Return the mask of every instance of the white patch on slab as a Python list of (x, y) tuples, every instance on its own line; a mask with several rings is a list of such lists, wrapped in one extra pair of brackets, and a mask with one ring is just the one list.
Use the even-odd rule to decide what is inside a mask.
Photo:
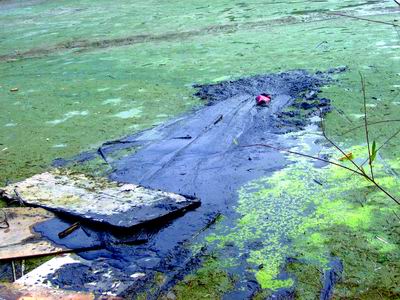
[(366, 103), (366, 107), (368, 107), (373, 108), (377, 106), (377, 104), (371, 103), (367, 104)]
[(13, 127), (17, 126), (17, 123), (8, 123), (3, 126), (5, 127)]
[(46, 262), (25, 275), (18, 279), (16, 283), (26, 286), (31, 286), (33, 287), (38, 285), (43, 286), (52, 287), (47, 279), (48, 275), (54, 274), (54, 272), (62, 267), (67, 264), (78, 263), (82, 263), (84, 260), (76, 255), (74, 254), (67, 254), (65, 255), (61, 255), (54, 258)]
[(64, 114), (64, 118), (60, 119), (53, 120), (51, 121), (47, 121), (46, 124), (56, 125), (64, 122), (70, 119), (71, 118), (78, 116), (85, 116), (89, 114), (89, 112), (87, 111), (71, 111)]
[(129, 110), (120, 112), (114, 115), (116, 117), (124, 119), (136, 117), (141, 115), (142, 111), (143, 110), (136, 108), (134, 108)]

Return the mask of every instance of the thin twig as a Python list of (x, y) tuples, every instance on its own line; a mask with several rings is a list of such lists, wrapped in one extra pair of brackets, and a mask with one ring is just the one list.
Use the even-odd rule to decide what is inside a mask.
[(394, 210), (392, 210), (392, 211), (399, 221), (400, 221), (400, 218)]
[(334, 165), (338, 166), (352, 172), (362, 176), (366, 176), (362, 173), (356, 170), (350, 168), (344, 165), (329, 160), (314, 156), (290, 150), (283, 148), (281, 148), (266, 144), (262, 144), (258, 143), (259, 144), (253, 144), (240, 146), (245, 148), (250, 147), (263, 147), (270, 148), (275, 150), (297, 155), (328, 163)]
[(368, 155), (370, 170), (372, 179), (374, 179), (374, 176), (372, 162), (372, 156), (370, 142), (369, 138), (368, 125), (367, 116), (366, 99), (366, 95), (365, 80), (361, 72), (359, 72), (361, 80), (362, 92), (363, 97), (364, 113), (364, 122), (366, 139), (368, 150)]
[(367, 179), (372, 182), (375, 186), (388, 196), (390, 198), (394, 201), (399, 205), (400, 205), (400, 201), (399, 201), (393, 196), (389, 193), (383, 188), (374, 180), (371, 178), (367, 176)]
[[(385, 194), (391, 199), (399, 205), (400, 205), (400, 201), (399, 201), (393, 196), (383, 188), (373, 179), (364, 172), (360, 172), (338, 163), (318, 157), (313, 156), (299, 152), (277, 147), (271, 145), (265, 144), (253, 144), (249, 145), (245, 145), (240, 147), (264, 147), (274, 149), (274, 150), (281, 151), (309, 158), (325, 162), (342, 168), (357, 174), (361, 176), (366, 179), (372, 183), (380, 190)], [(358, 168), (360, 167), (359, 166), (353, 162), (357, 167)], [(339, 148), (342, 153), (343, 151)]]
[[(400, 129), (397, 131), (390, 137), (379, 147), (377, 148), (376, 152), (380, 152), (378, 151), (383, 148), (386, 144), (400, 133)], [(366, 163), (370, 160), (369, 159), (368, 157), (360, 166), (362, 167)]]
[(327, 14), (332, 15), (333, 15), (345, 17), (350, 18), (376, 23), (388, 25), (395, 27), (400, 27), (399, 25), (392, 23), (378, 20), (374, 20), (366, 18), (355, 16), (345, 14), (336, 12), (332, 12)]
[(17, 280), (16, 271), (15, 264), (14, 260), (11, 261), (12, 271), (13, 281), (15, 282)]
[[(324, 124), (323, 119), (321, 114), (321, 126), (321, 127), (324, 138), (332, 145), (344, 155), (344, 157), (347, 157), (350, 162), (356, 167), (363, 176), (366, 176), (365, 171), (356, 164), (351, 157), (348, 157), (346, 152), (341, 149), (335, 142), (328, 137), (326, 133)], [(322, 112), (320, 112), (321, 113), (322, 115)]]
[[(388, 120), (384, 120), (373, 122), (368, 123), (368, 126), (370, 126), (383, 123), (400, 122), (400, 119), (390, 119)], [(360, 128), (362, 128), (366, 125), (361, 125), (350, 129), (342, 133), (342, 135), (344, 135)]]
[(21, 264), (21, 276), (24, 276), (25, 270), (25, 259), (22, 259)]

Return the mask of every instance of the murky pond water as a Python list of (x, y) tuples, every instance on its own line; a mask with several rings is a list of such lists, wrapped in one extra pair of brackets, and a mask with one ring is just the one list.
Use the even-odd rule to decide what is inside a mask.
[[(343, 146), (355, 146), (364, 143), (363, 128), (343, 134), (363, 123), (363, 114), (359, 71), (367, 78), (367, 103), (371, 121), (397, 119), (400, 112), (400, 28), (389, 24), (400, 24), (399, 7), (392, 1), (232, 1), (220, 0), (209, 3), (202, 1), (119, 1), (118, 5), (108, 1), (5, 1), (0, 3), (0, 184), (24, 178), (46, 169), (55, 158), (72, 156), (82, 151), (96, 149), (101, 143), (157, 125), (202, 104), (194, 95), (193, 83), (211, 83), (253, 75), (297, 69), (315, 71), (340, 66), (348, 66), (347, 72), (337, 75), (338, 82), (322, 88), (322, 95), (332, 100), (335, 110), (326, 117), (327, 131)], [(361, 244), (379, 265), (382, 278), (391, 272), (398, 248), (380, 249), (373, 237), (385, 235), (384, 240), (395, 245), (398, 238), (387, 236), (382, 219), (389, 218), (381, 212), (384, 199), (373, 200), (373, 206), (361, 206), (369, 211), (361, 211), (352, 201), (350, 209), (344, 200), (355, 197), (345, 174), (318, 175), (330, 182), (339, 181), (343, 188), (334, 195), (346, 195), (330, 204), (321, 200), (323, 192), (316, 187), (311, 189), (299, 184), (310, 181), (300, 176), (311, 167), (303, 160), (298, 166), (285, 169), (269, 177), (250, 182), (240, 189), (237, 213), (242, 216), (233, 228), (226, 229), (223, 224), (207, 238), (224, 251), (235, 246), (251, 255), (249, 261), (260, 269), (253, 272), (261, 287), (258, 297), (263, 297), (263, 289), (285, 287), (292, 285), (291, 280), (310, 281), (309, 277), (301, 278), (304, 268), (317, 284), (299, 288), (304, 299), (313, 299), (319, 290), (319, 272), (314, 276), (310, 261), (321, 270), (326, 266), (326, 253), (333, 252), (334, 256), (345, 256), (344, 261), (357, 257), (352, 251), (345, 252), (340, 246), (354, 248), (354, 243)], [(283, 223), (266, 221), (270, 210), (275, 211), (274, 202), (266, 202), (261, 215), (255, 212), (259, 198), (290, 199), (291, 205), (304, 207), (297, 194), (280, 195), (277, 191), (289, 188), (312, 194), (306, 198), (322, 210), (315, 213), (319, 221), (329, 208), (341, 211), (354, 209), (352, 223), (334, 222), (330, 219), (312, 224), (293, 210), (280, 210), (277, 218)], [(357, 283), (377, 290), (385, 297), (394, 296), (392, 286), (398, 279), (390, 277), (390, 284), (384, 281), (362, 279), (375, 269), (367, 258), (351, 268), (338, 296), (345, 298), (354, 295), (373, 298), (377, 295), (350, 285)], [(321, 227), (326, 233), (314, 232), (307, 241), (311, 247), (295, 242), (293, 247), (324, 248), (312, 257), (292, 262), (288, 268), (296, 277), (285, 276), (275, 281), (281, 264), (293, 252), (284, 248), (274, 233), (280, 230), (291, 231), (285, 238), (298, 239), (300, 230)], [(234, 285), (224, 272), (238, 263), (230, 261), (227, 268), (218, 269), (207, 283), (214, 291), (197, 289), (213, 297), (225, 293)], [(397, 131), (399, 123), (375, 125), (371, 133), (379, 145)], [(382, 156), (395, 172), (399, 170), (397, 140), (392, 140), (382, 151)], [(200, 276), (207, 277), (218, 262), (210, 259), (190, 282), (196, 285)], [(339, 226), (342, 236), (356, 234), (358, 238), (340, 244), (328, 225)], [(270, 232), (270, 241), (248, 250), (246, 244), (258, 244), (261, 234), (256, 228)], [(174, 292), (182, 297), (197, 297), (178, 285)], [(336, 12), (367, 18), (374, 22), (339, 16)], [(384, 175), (382, 179), (392, 189), (394, 184)], [(368, 221), (368, 225), (357, 223), (358, 217)], [(270, 263), (273, 267), (268, 272), (262, 267)], [(218, 281), (225, 282), (222, 288)]]
[[(375, 91), (399, 90), (395, 87), (398, 74), (398, 35), (392, 27), (338, 17), (327, 21), (324, 12), (340, 9), (372, 14), (392, 12), (376, 18), (392, 22), (394, 6), (390, 2), (364, 1), (338, 1), (241, 2), (221, 1), (206, 5), (200, 1), (157, 3), (147, 1), (131, 3), (125, 0), (117, 6), (106, 1), (95, 2), (67, 1), (63, 2), (41, 1), (25, 5), (4, 0), (0, 12), (1, 31), (0, 36), (0, 53), (6, 56), (0, 63), (1, 95), (0, 137), (1, 141), (0, 157), (2, 165), (1, 181), (18, 179), (42, 170), (53, 159), (60, 156), (68, 156), (82, 150), (91, 148), (103, 141), (151, 126), (189, 109), (200, 102), (191, 96), (193, 83), (204, 83), (281, 70), (304, 68), (315, 70), (340, 65), (348, 65), (351, 69), (346, 82), (351, 90), (358, 88), (356, 72), (360, 69), (365, 72)], [(106, 48), (93, 46), (80, 53), (79, 48), (55, 50), (55, 46), (81, 40), (89, 41), (108, 40), (112, 43)], [(114, 38), (139, 37), (149, 35), (138, 43), (132, 38), (132, 45), (113, 47), (112, 42)], [(42, 48), (50, 48), (49, 52), (39, 52), (36, 58), (12, 57), (16, 54)], [(334, 99), (354, 113), (349, 104), (352, 96), (344, 94), (347, 99)], [(172, 33), (173, 37), (162, 39), (164, 33)], [(18, 92), (9, 92), (13, 88), (18, 88)], [(279, 23), (275, 21), (290, 16)], [(388, 78), (384, 83), (380, 78)]]

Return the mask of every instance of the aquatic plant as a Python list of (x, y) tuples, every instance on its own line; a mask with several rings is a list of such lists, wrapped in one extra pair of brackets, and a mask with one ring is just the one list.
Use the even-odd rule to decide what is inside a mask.
[[(367, 114), (366, 95), (365, 79), (361, 72), (359, 72), (361, 80), (363, 102), (365, 135), (368, 153), (368, 158), (361, 164), (357, 164), (351, 154), (351, 152), (347, 152), (344, 150), (327, 135), (325, 128), (324, 121), (322, 117), (322, 112), (320, 113), (321, 117), (321, 126), (323, 137), (344, 156), (338, 160), (348, 160), (356, 168), (352, 168), (340, 163), (327, 159), (307, 154), (262, 143), (242, 146), (243, 147), (265, 147), (280, 151), (305, 157), (331, 164), (342, 168), (364, 178), (372, 184), (397, 204), (400, 205), (400, 201), (379, 183), (375, 179), (373, 168), (373, 164), (379, 150), (400, 133), (400, 129), (391, 136), (377, 149), (376, 141), (371, 142), (369, 137), (368, 120)], [(368, 161), (370, 172), (366, 172), (363, 166)]]

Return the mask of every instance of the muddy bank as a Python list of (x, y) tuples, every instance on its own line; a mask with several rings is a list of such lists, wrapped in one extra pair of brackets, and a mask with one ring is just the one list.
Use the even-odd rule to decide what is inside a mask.
[[(124, 234), (145, 241), (140, 245), (130, 245), (117, 242), (122, 238), (109, 233), (102, 235), (106, 245), (102, 250), (78, 253), (87, 262), (77, 280), (76, 265), (64, 267), (48, 277), (49, 281), (63, 288), (74, 289), (81, 287), (99, 294), (106, 291), (123, 296), (135, 294), (145, 289), (145, 284), (154, 280), (155, 276), (160, 273), (165, 277), (163, 286), (153, 296), (169, 288), (177, 280), (193, 268), (193, 257), (198, 257), (189, 248), (204, 230), (209, 228), (219, 212), (234, 224), (237, 215), (233, 208), (238, 198), (238, 189), (247, 182), (281, 169), (289, 163), (283, 154), (267, 148), (251, 148), (242, 146), (259, 143), (265, 143), (280, 147), (296, 144), (296, 140), (285, 136), (286, 133), (304, 129), (312, 117), (330, 110), (330, 100), (318, 98), (320, 87), (331, 82), (330, 74), (344, 71), (345, 67), (312, 74), (302, 70), (276, 74), (262, 75), (213, 85), (199, 86), (197, 96), (207, 101), (208, 105), (191, 113), (154, 128), (117, 141), (107, 142), (94, 153), (85, 153), (71, 160), (59, 160), (55, 163), (59, 166), (71, 163), (89, 163), (93, 158), (101, 157), (109, 169), (108, 176), (114, 181), (138, 184), (152, 188), (189, 195), (200, 198), (203, 204), (194, 211), (186, 214), (172, 222), (151, 228), (145, 228)], [(255, 293), (260, 286), (248, 283), (255, 282), (254, 274), (246, 272), (246, 262), (244, 256), (243, 267), (236, 272), (246, 274), (248, 289), (238, 294), (244, 299)], [(254, 98), (259, 93), (272, 94), (272, 101), (269, 107), (257, 107)], [(103, 280), (94, 287), (91, 283), (100, 281), (107, 272), (109, 280)], [(144, 275), (132, 283), (132, 276), (139, 273)], [(200, 261), (203, 252), (209, 251), (206, 246), (200, 252)], [(243, 291), (243, 282), (235, 288)], [(118, 280), (118, 287), (112, 283)]]

